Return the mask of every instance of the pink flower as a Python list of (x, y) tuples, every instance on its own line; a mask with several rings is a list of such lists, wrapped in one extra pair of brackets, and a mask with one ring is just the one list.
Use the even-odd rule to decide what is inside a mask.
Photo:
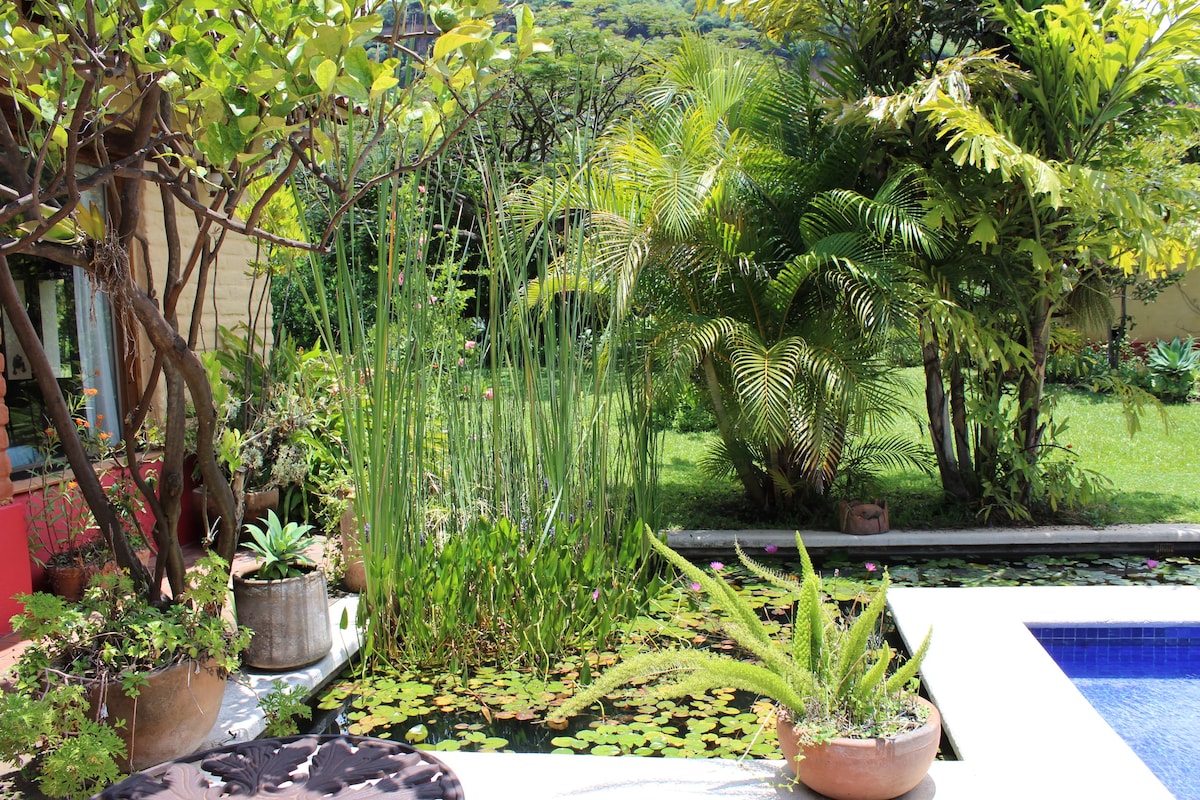
[(697, 582), (691, 582), (690, 587), (691, 591), (700, 591), (701, 585)]
[(484, 392), (484, 397), (488, 400), (492, 400), (494, 395), (493, 390), (490, 386)]
[(600, 590), (598, 588), (593, 591), (592, 596), (593, 601), (597, 601), (599, 598), (600, 594)]
[(710, 563), (710, 567), (715, 571), (719, 571), (723, 569), (725, 565), (722, 562), (716, 561)]
[(464, 366), (465, 362), (463, 358), (459, 357), (457, 361), (457, 366), (462, 367)]
[(774, 544), (769, 544), (764, 547), (764, 551), (768, 554), (776, 554), (778, 551), (778, 546)]
[(427, 193), (427, 189), (425, 185), (418, 185), (417, 189), (420, 194), (425, 194)]
[(865, 568), (867, 572), (873, 572), (877, 570), (878, 566), (873, 562), (865, 562)]
[(1160, 566), (1160, 562), (1154, 559), (1148, 559), (1145, 563), (1149, 569), (1155, 569)]
[(465, 349), (469, 351), (474, 350), (477, 343), (473, 340), (467, 340), (464, 345)]

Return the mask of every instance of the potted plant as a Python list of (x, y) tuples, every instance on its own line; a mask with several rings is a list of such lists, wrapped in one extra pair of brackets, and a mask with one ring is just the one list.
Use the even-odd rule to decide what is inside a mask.
[(660, 697), (679, 696), (715, 688), (730, 687), (758, 693), (777, 702), (777, 730), (785, 758), (802, 784), (835, 800), (884, 800), (901, 795), (921, 782), (936, 754), (940, 739), (940, 716), (935, 708), (915, 694), (916, 675), (929, 643), (928, 635), (914, 656), (888, 676), (895, 652), (877, 636), (877, 626), (886, 604), (887, 577), (856, 614), (844, 614), (839, 605), (822, 592), (821, 582), (797, 533), (796, 542), (803, 568), (800, 582), (779, 574), (751, 560), (738, 548), (739, 559), (755, 575), (787, 591), (797, 601), (790, 642), (777, 638), (749, 604), (718, 574), (705, 572), (670, 549), (647, 529), (650, 545), (708, 595), (720, 612), (723, 632), (756, 660), (751, 662), (703, 650), (676, 649), (638, 654), (609, 669), (584, 691), (566, 701), (548, 721), (556, 723), (583, 710), (618, 687), (632, 681), (649, 681)]
[(329, 652), (333, 644), (328, 611), (327, 579), (324, 573), (305, 552), (315, 541), (310, 532), (313, 526), (289, 521), (285, 526), (272, 509), (268, 514), (265, 526), (247, 525), (246, 530), (252, 538), (246, 545), (262, 559), (258, 567), (246, 575), (234, 576), (233, 589), (238, 624), (255, 632), (244, 658), (246, 664), (256, 668), (277, 670), (294, 668), (315, 662)]
[(12, 761), (36, 776), (41, 789), (51, 796), (87, 796), (115, 779), (122, 770), (137, 770), (193, 751), (213, 727), (224, 694), (225, 682), (250, 634), (238, 631), (220, 614), (226, 600), (228, 567), (214, 555), (201, 561), (188, 575), (188, 589), (182, 597), (163, 607), (149, 605), (124, 574), (98, 574), (80, 602), (72, 604), (45, 592), (20, 597), (25, 612), (14, 618), (14, 630), (30, 642), (19, 658), (12, 677), (12, 690), (0, 697), (0, 760)]
[[(52, 592), (71, 602), (79, 601), (92, 576), (110, 565), (111, 552), (101, 535), (94, 516), (70, 470), (60, 464), (54, 474), (48, 470), (57, 463), (47, 457), (41, 492), (34, 495), (29, 504), (28, 544), (32, 560), (44, 569)], [(103, 491), (134, 551), (149, 549), (138, 518), (144, 505), (129, 476), (117, 463), (115, 449), (109, 441), (110, 435), (103, 431), (95, 432), (82, 414), (82, 407), (78, 401), (70, 407), (77, 429), (90, 457), (111, 466), (98, 472), (105, 482)], [(57, 435), (52, 428), (46, 431), (48, 451), (53, 449)]]

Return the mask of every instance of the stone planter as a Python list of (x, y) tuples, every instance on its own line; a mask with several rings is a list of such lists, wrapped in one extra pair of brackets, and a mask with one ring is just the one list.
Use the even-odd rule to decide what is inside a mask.
[(800, 782), (817, 792), (835, 800), (891, 800), (911, 790), (919, 784), (927, 773), (938, 751), (941, 735), (941, 718), (936, 708), (921, 697), (917, 701), (929, 710), (927, 722), (916, 730), (889, 738), (863, 739), (836, 738), (817, 745), (800, 745), (796, 731), (786, 713), (777, 713), (777, 733), (785, 759)]
[(193, 752), (213, 728), (224, 696), (226, 678), (209, 662), (187, 661), (147, 673), (147, 682), (136, 697), (127, 696), (119, 683), (90, 686), (88, 694), (93, 716), (114, 727), (127, 746), (128, 761), (121, 766), (134, 772)]
[(246, 666), (270, 670), (282, 670), (308, 665), (320, 659), (330, 651), (332, 644), (326, 576), (321, 570), (316, 569), (302, 576), (277, 580), (257, 580), (251, 576), (234, 578), (233, 591), (238, 625), (254, 631), (250, 643), (243, 656)]

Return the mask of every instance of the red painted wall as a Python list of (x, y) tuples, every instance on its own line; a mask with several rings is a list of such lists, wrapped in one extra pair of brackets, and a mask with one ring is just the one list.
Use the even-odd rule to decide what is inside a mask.
[(22, 611), (22, 606), (13, 599), (13, 595), (32, 592), (31, 565), (27, 545), (25, 504), (18, 499), (0, 507), (0, 635), (11, 633), (10, 619)]

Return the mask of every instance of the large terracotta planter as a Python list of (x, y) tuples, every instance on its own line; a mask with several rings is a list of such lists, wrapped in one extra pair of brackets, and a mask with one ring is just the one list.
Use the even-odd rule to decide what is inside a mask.
[(238, 626), (252, 629), (253, 635), (243, 657), (244, 664), (260, 669), (281, 670), (308, 665), (320, 659), (330, 651), (332, 644), (326, 576), (318, 568), (299, 577), (276, 580), (257, 580), (250, 577), (234, 577), (233, 590)]
[[(941, 736), (941, 719), (936, 707), (919, 697), (919, 702), (930, 710), (927, 722), (916, 730), (892, 738), (864, 739), (837, 738), (821, 744), (801, 747), (794, 727), (784, 713), (777, 716), (777, 733), (785, 759), (800, 781), (811, 789), (835, 800), (891, 800), (909, 791), (918, 785), (927, 773), (937, 753)], [(802, 750), (803, 758), (796, 760)]]
[[(108, 711), (103, 721), (114, 727), (126, 744), (128, 759), (122, 766), (134, 772), (193, 752), (200, 746), (215, 724), (224, 696), (226, 679), (211, 662), (188, 661), (148, 673), (147, 682), (136, 697), (129, 697), (116, 682), (106, 686), (94, 685), (89, 689), (89, 700), (94, 718), (100, 719), (103, 711)], [(123, 727), (116, 724), (122, 719), (125, 723)]]

